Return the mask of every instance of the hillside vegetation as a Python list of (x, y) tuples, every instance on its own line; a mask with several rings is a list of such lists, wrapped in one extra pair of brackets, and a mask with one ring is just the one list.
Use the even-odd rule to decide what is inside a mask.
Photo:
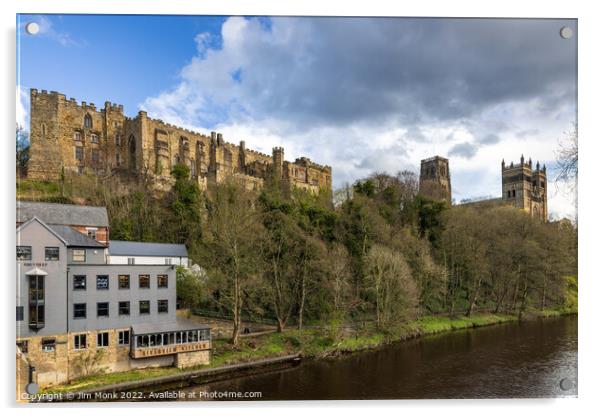
[[(404, 172), (397, 175), (375, 174), (335, 194), (335, 207), (329, 194), (311, 195), (301, 191), (287, 192), (276, 179), (268, 182), (261, 193), (246, 192), (233, 182), (226, 182), (203, 191), (191, 180), (186, 166), (177, 166), (173, 172), (175, 184), (170, 192), (156, 193), (143, 181), (131, 181), (125, 186), (116, 180), (85, 176), (67, 176), (57, 183), (17, 181), (18, 198), (56, 202), (103, 205), (108, 208), (112, 239), (183, 243), (187, 245), (192, 263), (200, 265), (202, 269), (178, 270), (178, 295), (185, 306), (230, 316), (235, 324), (231, 342), (238, 344), (242, 319), (267, 318), (275, 320), (279, 333), (288, 327), (322, 326), (338, 331), (371, 323), (380, 334), (392, 334), (423, 316), (449, 316), (457, 320), (484, 311), (519, 317), (535, 310), (577, 311), (577, 230), (569, 221), (540, 224), (521, 211), (510, 207), (449, 206), (417, 195), (417, 180), (412, 173)], [(439, 323), (424, 318), (421, 322), (426, 332)]]

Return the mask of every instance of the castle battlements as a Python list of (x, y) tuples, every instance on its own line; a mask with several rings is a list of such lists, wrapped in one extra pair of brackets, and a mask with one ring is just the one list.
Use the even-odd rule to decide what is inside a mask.
[[(307, 158), (297, 158), (294, 163), (284, 161), (284, 148), (275, 146), (271, 155), (247, 148), (244, 140), (237, 144), (226, 142), (222, 134), (214, 132), (206, 134), (150, 117), (145, 110), (141, 110), (133, 117), (125, 116), (122, 105), (104, 101), (104, 107), (97, 109), (96, 104), (83, 101), (79, 104), (75, 98), (66, 99), (65, 95), (54, 91), (39, 90), (31, 88), (30, 137), (31, 144), (28, 177), (35, 179), (57, 180), (65, 170), (81, 174), (110, 175), (125, 173), (131, 178), (131, 173), (150, 175), (158, 184), (168, 184), (172, 182), (171, 171), (176, 164), (183, 164), (188, 167), (192, 178), (197, 178), (201, 187), (213, 182), (220, 182), (229, 176), (235, 177), (249, 189), (259, 189), (268, 175), (280, 175), (290, 187), (300, 187), (316, 193), (322, 188), (331, 189), (331, 168), (314, 163)], [(282, 168), (289, 165), (294, 167), (293, 172)]]

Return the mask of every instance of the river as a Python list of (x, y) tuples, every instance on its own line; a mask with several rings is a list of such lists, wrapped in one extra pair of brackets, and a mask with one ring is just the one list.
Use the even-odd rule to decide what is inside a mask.
[(292, 368), (182, 389), (185, 393), (196, 392), (198, 397), (210, 392), (218, 395), (227, 392), (260, 392), (262, 400), (320, 400), (395, 399), (478, 398), (529, 398), (577, 396), (577, 316), (562, 317), (514, 323), (451, 332), (393, 344), (378, 350), (347, 355), (341, 358), (321, 360), (307, 360)]

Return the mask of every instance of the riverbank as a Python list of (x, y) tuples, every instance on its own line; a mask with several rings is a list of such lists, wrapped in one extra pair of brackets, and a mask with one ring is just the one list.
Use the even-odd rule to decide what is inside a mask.
[[(499, 324), (519, 320), (515, 315), (480, 313), (469, 317), (461, 316), (450, 318), (446, 316), (426, 316), (404, 323), (394, 330), (386, 332), (377, 330), (372, 323), (354, 327), (341, 327), (334, 324), (317, 329), (293, 329), (280, 333), (265, 334), (254, 337), (241, 338), (239, 346), (233, 346), (223, 340), (214, 341), (211, 364), (190, 369), (182, 370), (173, 367), (142, 369), (116, 373), (99, 374), (75, 380), (70, 383), (51, 387), (42, 392), (47, 393), (63, 393), (94, 389), (114, 385), (145, 380), (145, 384), (161, 384), (161, 379), (170, 376), (177, 377), (191, 371), (213, 369), (217, 370), (227, 366), (292, 355), (309, 358), (323, 358), (378, 348), (384, 345), (413, 338), (456, 330)], [(567, 310), (563, 311), (546, 310), (529, 312), (528, 317), (551, 317), (576, 312)]]

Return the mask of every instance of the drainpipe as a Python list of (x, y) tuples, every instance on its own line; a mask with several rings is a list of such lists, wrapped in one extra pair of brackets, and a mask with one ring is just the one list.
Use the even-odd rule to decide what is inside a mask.
[[(67, 266), (66, 271), (66, 330), (67, 336), (66, 345), (67, 377), (67, 381), (71, 380), (70, 379), (70, 373), (69, 350), (69, 276), (70, 268), (71, 267)], [(68, 249), (67, 252), (68, 254)]]

